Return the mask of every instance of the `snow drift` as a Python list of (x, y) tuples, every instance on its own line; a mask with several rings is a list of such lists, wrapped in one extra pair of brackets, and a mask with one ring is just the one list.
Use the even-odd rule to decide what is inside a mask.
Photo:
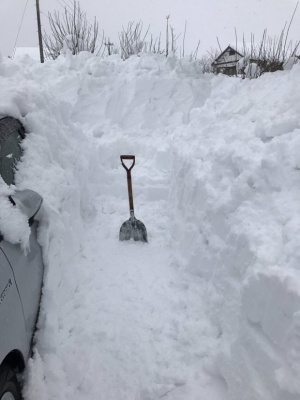
[[(201, 74), (195, 62), (142, 54), (122, 62), (117, 56), (100, 59), (83, 52), (77, 57), (66, 56), (42, 66), (26, 56), (15, 61), (0, 61), (0, 114), (18, 117), (30, 133), (24, 143), (24, 156), (18, 168), (16, 186), (38, 191), (44, 198), (45, 209), (39, 235), (44, 252), (46, 270), (41, 312), (36, 338), (35, 355), (29, 366), (25, 394), (28, 399), (72, 398), (139, 399), (154, 399), (164, 396), (171, 399), (199, 398), (241, 400), (297, 400), (300, 395), (300, 338), (300, 252), (298, 243), (300, 235), (300, 91), (300, 68), (297, 64), (289, 71), (267, 74), (256, 80), (245, 80)], [(149, 248), (133, 250), (140, 263), (156, 275), (143, 275), (139, 268), (125, 272), (118, 284), (135, 279), (132, 293), (127, 287), (126, 298), (133, 299), (143, 278), (152, 284), (152, 290), (147, 286), (137, 301), (150, 307), (141, 309), (140, 318), (134, 317), (134, 331), (127, 331), (127, 339), (117, 338), (105, 345), (96, 358), (91, 355), (103, 340), (103, 335), (112, 335), (116, 321), (110, 321), (98, 331), (104, 320), (90, 321), (88, 316), (103, 312), (94, 305), (101, 296), (118, 298), (118, 292), (111, 292), (95, 278), (98, 272), (92, 261), (101, 255), (101, 265), (111, 263), (109, 252), (115, 254), (113, 262), (122, 268), (121, 256), (129, 263), (130, 255), (118, 242), (118, 227), (127, 218), (126, 183), (118, 157), (122, 153), (134, 153), (140, 161), (133, 180), (138, 217), (146, 224), (149, 236)], [(167, 319), (171, 309), (179, 316), (176, 324), (168, 328), (150, 316), (162, 303), (168, 304), (173, 295), (174, 301), (163, 318)], [(139, 328), (142, 319), (151, 321), (157, 345), (157, 356), (150, 356), (152, 346)], [(130, 336), (139, 335), (142, 344), (140, 352), (150, 351), (139, 359), (130, 345)], [(161, 284), (161, 292), (154, 288), (174, 273), (176, 292)], [(92, 380), (85, 378), (77, 385), (82, 360)], [(110, 274), (118, 275), (119, 268), (108, 268), (105, 277)], [(101, 356), (108, 370), (95, 372), (101, 363)], [(168, 378), (159, 376), (163, 368), (168, 368)], [(124, 306), (130, 322), (133, 310)], [(176, 341), (177, 348), (169, 345), (168, 337)], [(218, 385), (218, 391), (210, 392), (209, 385)], [(124, 372), (108, 371), (121, 365)], [(99, 375), (101, 390), (94, 387)], [(117, 361), (112, 365), (112, 353)]]
[(234, 79), (214, 78), (212, 93), (203, 108), (192, 111), (191, 122), (185, 131), (189, 142), (189, 150), (185, 152), (178, 138), (180, 159), (174, 164), (173, 193), (173, 239), (179, 262), (192, 273), (200, 276), (209, 282), (207, 296), (210, 306), (211, 316), (219, 327), (223, 349), (217, 357), (218, 372), (227, 380), (229, 399), (296, 399), (299, 394), (297, 387), (299, 360), (298, 356), (299, 262), (299, 253), (296, 243), (300, 228), (299, 209), (298, 156), (299, 140), (299, 99), (294, 90), (300, 83), (299, 68), (294, 68), (289, 75), (282, 73), (270, 74), (254, 81), (241, 81)]

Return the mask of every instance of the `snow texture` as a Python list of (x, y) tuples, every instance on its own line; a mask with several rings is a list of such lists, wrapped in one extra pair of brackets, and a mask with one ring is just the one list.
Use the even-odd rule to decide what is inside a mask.
[[(102, 399), (107, 400), (153, 400), (163, 398), (174, 400), (295, 400), (300, 398), (300, 247), (300, 90), (300, 65), (252, 80), (200, 74), (198, 65), (187, 60), (142, 54), (123, 61), (116, 55), (102, 60), (83, 51), (78, 57), (67, 55), (41, 65), (28, 58), (0, 62), (0, 114), (19, 118), (29, 133), (24, 142), (24, 155), (17, 171), (16, 188), (36, 190), (44, 197), (44, 203), (39, 232), (46, 267), (40, 316), (35, 340), (34, 355), (26, 370), (24, 395), (26, 400)], [(132, 171), (135, 213), (147, 228), (149, 243), (118, 242), (119, 228), (129, 215), (125, 172), (120, 163), (120, 154), (135, 154), (136, 164)]]

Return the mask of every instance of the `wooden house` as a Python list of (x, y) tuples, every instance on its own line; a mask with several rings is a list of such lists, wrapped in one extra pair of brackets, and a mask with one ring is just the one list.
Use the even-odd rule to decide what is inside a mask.
[(243, 55), (232, 47), (230, 46), (229, 46), (213, 61), (212, 66), (213, 72), (217, 74), (218, 73), (222, 73), (231, 76), (236, 75), (236, 65), (238, 61), (242, 58), (243, 58)]

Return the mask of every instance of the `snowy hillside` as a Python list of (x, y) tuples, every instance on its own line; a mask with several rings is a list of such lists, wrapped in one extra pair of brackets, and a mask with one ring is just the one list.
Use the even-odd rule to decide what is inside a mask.
[[(24, 156), (17, 172), (16, 186), (38, 191), (44, 197), (44, 207), (39, 233), (46, 266), (42, 303), (34, 354), (25, 377), (25, 400), (103, 399), (146, 400), (163, 398), (175, 400), (297, 400), (300, 396), (300, 66), (296, 65), (289, 71), (267, 74), (256, 80), (243, 80), (219, 76), (202, 75), (196, 64), (185, 60), (146, 55), (131, 58), (124, 62), (114, 55), (104, 60), (82, 52), (78, 57), (65, 57), (42, 65), (27, 57), (0, 62), (0, 115), (10, 115), (20, 119), (29, 133), (24, 143)], [(125, 172), (120, 163), (120, 154), (136, 154), (136, 164), (132, 172), (136, 217), (145, 223), (150, 243), (118, 242), (119, 227), (129, 216)]]

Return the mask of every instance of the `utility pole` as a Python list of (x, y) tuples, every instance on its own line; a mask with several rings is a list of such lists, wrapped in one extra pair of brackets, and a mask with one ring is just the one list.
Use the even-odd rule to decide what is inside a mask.
[(40, 59), (41, 63), (44, 63), (43, 43), (42, 39), (41, 24), (40, 13), (39, 0), (36, 0), (36, 5), (37, 19), (38, 31), (39, 43)]

